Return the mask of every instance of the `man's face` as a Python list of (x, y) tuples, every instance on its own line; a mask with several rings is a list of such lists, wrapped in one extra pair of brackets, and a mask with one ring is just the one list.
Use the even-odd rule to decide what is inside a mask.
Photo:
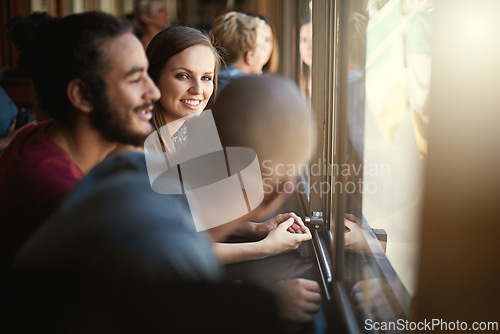
[(131, 33), (127, 33), (104, 43), (101, 47), (107, 62), (107, 68), (103, 74), (103, 78), (106, 87), (104, 92), (96, 92), (94, 98), (94, 124), (96, 128), (107, 140), (124, 144), (139, 146), (143, 145), (145, 138), (151, 133), (152, 129), (150, 122), (152, 115), (153, 102), (160, 98), (160, 92), (147, 74), (148, 62), (141, 44), (137, 38)]

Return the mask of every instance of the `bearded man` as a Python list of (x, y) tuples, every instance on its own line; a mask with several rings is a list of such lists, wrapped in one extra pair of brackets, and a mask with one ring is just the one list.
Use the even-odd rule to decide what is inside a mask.
[(27, 127), (16, 136), (0, 159), (0, 267), (7, 266), (23, 243), (58, 206), (66, 195), (78, 181), (120, 144), (141, 146), (152, 130), (150, 123), (153, 102), (159, 99), (160, 92), (147, 74), (148, 63), (143, 47), (127, 24), (108, 14), (97, 12), (89, 12), (48, 20), (37, 26), (36, 31), (25, 35), (34, 39), (21, 51), (20, 64), (32, 77), (42, 111), (50, 115), (51, 119)]

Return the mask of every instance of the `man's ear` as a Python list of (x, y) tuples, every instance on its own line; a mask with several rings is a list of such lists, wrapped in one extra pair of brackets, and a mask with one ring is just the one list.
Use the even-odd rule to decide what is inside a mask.
[(77, 109), (87, 113), (91, 112), (94, 108), (93, 101), (90, 93), (86, 84), (82, 80), (78, 79), (74, 79), (69, 82), (67, 89), (67, 94), (68, 98), (73, 106)]

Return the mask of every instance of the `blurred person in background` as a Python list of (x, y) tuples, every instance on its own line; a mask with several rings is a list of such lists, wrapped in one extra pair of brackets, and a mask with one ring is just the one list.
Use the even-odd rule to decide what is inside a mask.
[(214, 20), (211, 33), (215, 38), (215, 43), (224, 49), (225, 53), (223, 58), (225, 65), (219, 74), (219, 89), (221, 89), (231, 80), (241, 76), (250, 75), (261, 75), (263, 72), (263, 66), (268, 62), (270, 55), (270, 44), (266, 42), (266, 23), (259, 18), (250, 16), (242, 13), (233, 11), (218, 17)]
[(159, 0), (137, 0), (135, 19), (137, 26), (136, 34), (140, 40), (144, 48), (145, 49), (156, 34), (170, 26), (170, 21), (169, 14), (166, 7), (165, 1)]

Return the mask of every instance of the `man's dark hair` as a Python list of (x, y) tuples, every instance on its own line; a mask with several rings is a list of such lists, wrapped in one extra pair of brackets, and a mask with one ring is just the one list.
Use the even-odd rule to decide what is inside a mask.
[(125, 22), (109, 14), (94, 11), (70, 15), (63, 18), (47, 20), (38, 25), (34, 34), (32, 43), (25, 43), (31, 46), (20, 50), (23, 60), (21, 66), (32, 76), (39, 101), (41, 109), (47, 112), (57, 119), (63, 121), (70, 121), (72, 117), (71, 109), (73, 108), (66, 94), (66, 87), (70, 81), (77, 78), (82, 80), (87, 86), (91, 97), (97, 92), (106, 90), (103, 74), (108, 65), (108, 61), (100, 48), (104, 42), (122, 35), (127, 32), (131, 32), (131, 27)]

